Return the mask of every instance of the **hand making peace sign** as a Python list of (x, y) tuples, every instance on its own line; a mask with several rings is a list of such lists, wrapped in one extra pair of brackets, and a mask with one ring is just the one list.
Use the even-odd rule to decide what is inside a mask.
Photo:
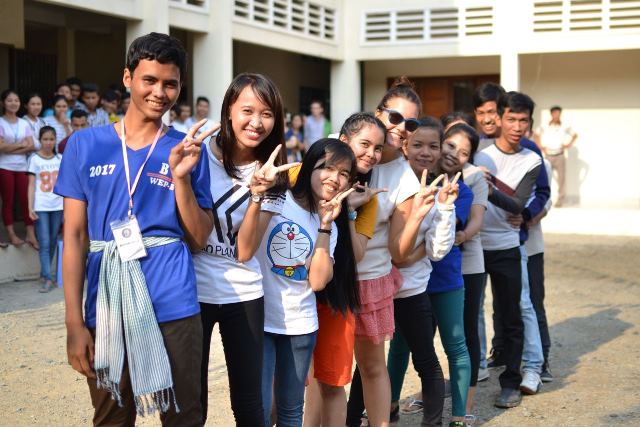
[(280, 143), (274, 150), (265, 164), (258, 168), (258, 162), (256, 162), (256, 169), (251, 179), (249, 186), (252, 194), (263, 194), (276, 184), (276, 179), (279, 173), (284, 172), (301, 164), (297, 162), (286, 164), (279, 166), (275, 166), (275, 161), (281, 149)]
[(445, 205), (452, 205), (457, 199), (459, 192), (459, 187), (457, 183), (461, 175), (461, 172), (458, 172), (450, 183), (447, 175), (445, 173), (444, 178), (443, 185), (438, 194), (438, 202)]
[(197, 131), (206, 123), (207, 119), (203, 119), (192, 126), (187, 133), (184, 139), (173, 147), (169, 156), (169, 163), (171, 170), (172, 178), (177, 179), (186, 177), (198, 163), (200, 156), (202, 142), (220, 128), (219, 123), (201, 133), (198, 137), (193, 138)]
[(355, 210), (367, 203), (376, 195), (381, 192), (386, 192), (389, 190), (386, 188), (381, 188), (375, 189), (373, 188), (369, 188), (366, 182), (363, 186), (358, 182), (352, 187), (356, 190), (348, 197), (348, 205), (351, 210)]
[(339, 193), (332, 199), (328, 201), (321, 200), (319, 203), (318, 212), (320, 219), (320, 227), (326, 229), (330, 227), (332, 222), (337, 218), (340, 213), (343, 200), (355, 191), (354, 187), (347, 190)]
[(414, 197), (411, 214), (422, 220), (431, 209), (435, 203), (435, 195), (438, 191), (437, 184), (444, 178), (444, 174), (439, 176), (427, 187), (426, 182), (428, 173), (427, 169), (424, 169), (420, 181), (420, 189)]

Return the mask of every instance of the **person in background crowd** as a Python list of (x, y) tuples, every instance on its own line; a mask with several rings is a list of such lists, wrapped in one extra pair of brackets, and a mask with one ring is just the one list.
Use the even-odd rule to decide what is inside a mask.
[(535, 141), (551, 164), (558, 187), (558, 196), (555, 203), (555, 207), (562, 207), (564, 202), (565, 194), (565, 180), (566, 166), (565, 153), (575, 142), (578, 135), (569, 125), (561, 120), (562, 107), (558, 106), (553, 106), (550, 111), (551, 115), (551, 119), (548, 124), (543, 124), (535, 131), (534, 136)]
[(331, 133), (331, 124), (324, 114), (324, 108), (322, 102), (318, 100), (313, 100), (310, 105), (310, 110), (311, 114), (305, 118), (303, 137), (304, 135), (304, 144), (306, 151), (316, 141), (327, 136)]
[[(34, 145), (31, 127), (27, 121), (16, 116), (20, 108), (20, 98), (15, 91), (9, 89), (0, 93), (0, 101), (2, 105), (2, 117), (0, 117), (0, 197), (2, 201), (2, 217), (11, 244), (19, 246), (26, 242), (36, 249), (39, 247), (34, 228), (33, 222), (29, 216), (28, 201), (27, 155), (34, 151)], [(14, 204), (16, 199), (20, 205), (23, 220), (26, 227), (26, 239), (24, 240), (17, 236), (14, 227)]]
[[(72, 99), (71, 90), (69, 85), (65, 82), (56, 85), (56, 88), (53, 95), (54, 99), (58, 96), (63, 96), (68, 106), (67, 113), (69, 117), (71, 111), (69, 108), (69, 103)], [(52, 107), (45, 110), (43, 114), (43, 118), (55, 116), (55, 108), (53, 108), (54, 103), (52, 100)]]
[(118, 113), (118, 115), (120, 119), (126, 115), (126, 113), (129, 107), (131, 99), (130, 94), (130, 93), (125, 91), (122, 95), (120, 102)]
[(107, 113), (109, 118), (109, 122), (113, 124), (120, 120), (117, 114), (118, 104), (119, 97), (116, 92), (110, 89), (106, 91), (103, 95), (101, 99), (101, 108)]
[(191, 117), (191, 107), (187, 102), (182, 102), (176, 107), (177, 116), (175, 120), (171, 124), (175, 130), (182, 132), (186, 132), (190, 126), (193, 119)]
[(80, 97), (82, 92), (82, 82), (79, 78), (75, 77), (69, 77), (65, 81), (69, 87), (71, 94), (71, 98), (69, 101), (69, 106), (70, 112), (77, 109), (86, 110), (86, 106), (80, 101)]
[(70, 135), (72, 131), (70, 121), (68, 117), (68, 105), (66, 100), (63, 95), (58, 95), (53, 98), (53, 109), (55, 113), (53, 116), (46, 117), (44, 120), (47, 125), (53, 127), (56, 131), (56, 152), (57, 150), (57, 145), (65, 138)]
[(195, 115), (191, 119), (192, 122), (195, 123), (205, 119), (207, 120), (204, 125), (200, 128), (199, 132), (204, 131), (214, 126), (215, 122), (209, 118), (210, 106), (209, 99), (203, 96), (199, 96), (196, 100), (195, 109)]
[(81, 98), (87, 110), (88, 116), (87, 120), (90, 127), (97, 127), (110, 124), (109, 117), (106, 111), (99, 107), (100, 99), (98, 85), (91, 83), (85, 83), (82, 88), (82, 93)]
[(72, 134), (81, 129), (89, 127), (87, 119), (88, 115), (86, 111), (82, 110), (74, 110), (71, 115), (71, 123), (72, 133), (61, 141), (58, 146), (58, 154), (63, 154), (67, 143)]
[(33, 133), (34, 147), (35, 151), (40, 149), (40, 143), (37, 137), (41, 128), (46, 125), (45, 121), (40, 116), (43, 106), (42, 99), (40, 95), (36, 93), (32, 93), (25, 99), (26, 113), (22, 118), (27, 121), (31, 127)]
[(285, 134), (285, 141), (287, 149), (287, 158), (289, 162), (301, 161), (304, 150), (303, 120), (302, 114), (294, 114), (291, 118), (290, 125)]
[(49, 126), (44, 126), (40, 130), (38, 139), (41, 143), (41, 148), (30, 156), (28, 165), (29, 181), (28, 193), (29, 213), (30, 219), (35, 221), (36, 232), (40, 247), (39, 256), (41, 269), (40, 278), (42, 282), (39, 292), (46, 293), (53, 289), (54, 285), (51, 273), (51, 265), (54, 257), (57, 244), (57, 237), (62, 223), (63, 213), (63, 198), (53, 193), (53, 189), (57, 178), (61, 160), (61, 156), (55, 153), (56, 140), (55, 129)]

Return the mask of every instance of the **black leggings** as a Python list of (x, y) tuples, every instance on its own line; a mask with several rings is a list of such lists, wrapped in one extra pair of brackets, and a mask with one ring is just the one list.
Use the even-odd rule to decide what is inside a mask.
[(226, 304), (212, 304), (200, 303), (203, 332), (203, 345), (201, 371), (201, 397), (203, 412), (203, 422), (206, 422), (208, 409), (208, 372), (211, 338), (214, 325), (218, 322), (227, 366), (230, 391), (231, 404), (237, 426), (259, 426), (264, 423), (262, 397), (262, 378), (264, 323), (264, 299), (260, 298), (252, 301)]
[(465, 291), (464, 308), (464, 323), (465, 335), (471, 361), (471, 371), (470, 386), (474, 388), (477, 384), (477, 380), (480, 361), (480, 342), (478, 332), (478, 320), (482, 291), (486, 282), (486, 276), (483, 272), (478, 274), (469, 274), (463, 275)]

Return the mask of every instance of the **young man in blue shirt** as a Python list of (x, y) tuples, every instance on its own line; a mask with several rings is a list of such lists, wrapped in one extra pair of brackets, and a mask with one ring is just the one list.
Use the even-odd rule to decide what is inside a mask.
[[(194, 270), (189, 247), (203, 247), (212, 229), (211, 197), (207, 160), (200, 155), (202, 141), (214, 132), (215, 127), (195, 138), (195, 133), (204, 122), (198, 123), (185, 135), (163, 125), (162, 116), (177, 100), (186, 72), (186, 52), (178, 40), (163, 34), (151, 33), (135, 40), (129, 48), (122, 82), (131, 91), (131, 104), (122, 121), (116, 124), (81, 130), (73, 134), (68, 142), (55, 189), (64, 199), (65, 224), (63, 262), (68, 358), (73, 368), (87, 377), (93, 406), (95, 425), (135, 425), (136, 415), (159, 410), (163, 425), (202, 425), (199, 372), (201, 360), (202, 336)], [(88, 284), (83, 318), (82, 300), (85, 276)]]

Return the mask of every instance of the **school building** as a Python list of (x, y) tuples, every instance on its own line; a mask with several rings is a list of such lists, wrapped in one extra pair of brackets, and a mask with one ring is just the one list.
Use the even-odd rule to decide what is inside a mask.
[(353, 111), (373, 109), (394, 77), (405, 74), (414, 80), (424, 102), (424, 113), (437, 116), (451, 110), (471, 110), (471, 95), (478, 84), (487, 81), (498, 81), (508, 90), (520, 90), (530, 94), (537, 104), (535, 120), (538, 124), (549, 120), (549, 108), (557, 103), (564, 108), (563, 117), (580, 135), (568, 155), (567, 202), (583, 207), (640, 209), (640, 171), (640, 0), (383, 0), (0, 0), (0, 87), (51, 93), (56, 82), (73, 75), (104, 87), (121, 79), (126, 46), (136, 37), (151, 31), (170, 33), (183, 41), (190, 55), (189, 71), (182, 96), (191, 101), (203, 94), (212, 101), (212, 116), (217, 116), (226, 87), (234, 75), (245, 70), (267, 73), (280, 86), (288, 112), (306, 111), (310, 99), (323, 99), (335, 129)]

